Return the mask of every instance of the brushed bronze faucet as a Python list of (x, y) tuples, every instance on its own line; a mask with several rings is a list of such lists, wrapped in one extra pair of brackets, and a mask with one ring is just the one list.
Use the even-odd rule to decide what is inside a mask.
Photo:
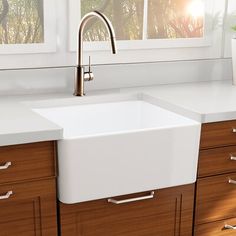
[(103, 14), (97, 11), (93, 11), (91, 12), (86, 14), (82, 19), (79, 26), (78, 37), (78, 52), (77, 50), (78, 56), (78, 63), (76, 68), (75, 77), (75, 88), (74, 95), (77, 96), (84, 96), (84, 82), (93, 80), (94, 76), (92, 72), (91, 71), (91, 67), (90, 58), (89, 61), (89, 71), (85, 73), (85, 69), (83, 63), (83, 37), (84, 29), (88, 21), (95, 17), (96, 17), (102, 21), (106, 27), (108, 31), (110, 37), (112, 52), (115, 55), (117, 51), (116, 46), (116, 42), (114, 29), (109, 19)]

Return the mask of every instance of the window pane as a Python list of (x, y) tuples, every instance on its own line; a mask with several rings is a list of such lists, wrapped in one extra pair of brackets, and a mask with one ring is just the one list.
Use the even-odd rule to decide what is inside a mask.
[[(93, 10), (97, 10), (103, 13), (112, 21), (116, 34), (117, 40), (135, 40), (142, 39), (143, 31), (143, 8), (144, 0), (81, 0), (81, 12), (82, 16), (89, 12)], [(102, 23), (96, 20), (92, 20), (87, 24), (87, 28), (85, 29), (85, 33), (84, 38), (88, 41), (102, 41), (108, 39), (108, 35), (106, 30)]]
[(149, 39), (188, 38), (196, 38), (203, 37), (204, 33), (204, 26), (203, 28), (204, 20), (204, 4), (202, 0), (149, 0), (148, 5), (148, 28), (147, 33)]
[(0, 44), (17, 44), (40, 43), (44, 43), (44, 36), (43, 7), (43, 0), (1, 0), (0, 3)]

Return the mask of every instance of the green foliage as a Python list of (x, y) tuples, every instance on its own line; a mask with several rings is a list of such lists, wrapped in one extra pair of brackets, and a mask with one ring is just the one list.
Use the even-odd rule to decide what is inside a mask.
[(236, 32), (236, 25), (230, 28), (232, 29), (232, 30)]

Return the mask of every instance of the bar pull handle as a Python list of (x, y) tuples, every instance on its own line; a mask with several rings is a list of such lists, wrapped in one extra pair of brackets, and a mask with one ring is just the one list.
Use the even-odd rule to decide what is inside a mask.
[(230, 230), (228, 229), (232, 230), (236, 230), (236, 226), (232, 226), (227, 224), (225, 224), (224, 229)]
[(235, 133), (236, 133), (236, 128), (232, 128), (232, 132)]
[(4, 200), (10, 198), (10, 197), (13, 193), (13, 191), (9, 191), (4, 195), (0, 196), (0, 200)]
[(110, 197), (107, 201), (109, 202), (107, 203), (112, 203), (117, 205), (120, 204), (130, 203), (133, 202), (145, 200), (154, 198), (154, 196), (155, 192), (153, 191), (152, 190), (150, 194), (146, 196), (133, 198), (122, 200), (118, 200), (111, 198)]
[(9, 168), (12, 164), (11, 162), (6, 162), (4, 165), (0, 166), (0, 170), (4, 170)]
[(236, 161), (236, 155), (235, 157), (232, 153), (230, 156), (230, 160), (235, 161)]
[(230, 177), (228, 181), (229, 184), (233, 184), (236, 185), (236, 181), (231, 179)]

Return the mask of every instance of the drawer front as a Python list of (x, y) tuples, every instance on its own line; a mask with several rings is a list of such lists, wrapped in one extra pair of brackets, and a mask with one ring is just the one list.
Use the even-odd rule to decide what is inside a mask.
[(236, 226), (236, 218), (232, 218), (234, 219), (229, 219), (215, 222), (201, 225), (196, 226), (195, 229), (195, 236), (234, 236), (236, 235), (236, 231), (234, 228), (230, 228)]
[(55, 179), (49, 179), (45, 180), (35, 181), (18, 184), (0, 185), (0, 236), (33, 236), (37, 235), (46, 236), (57, 236), (57, 227), (56, 204), (56, 190)]
[(3, 147), (0, 147), (0, 184), (5, 183), (39, 178), (55, 176), (55, 151), (54, 142), (42, 142), (38, 143), (19, 145)]
[(232, 172), (236, 172), (236, 146), (228, 146), (230, 147), (225, 147), (212, 149), (204, 150), (200, 151), (199, 163), (198, 172), (198, 177), (203, 177), (220, 174), (228, 173)]
[(223, 175), (212, 177), (208, 177), (203, 179), (199, 179), (197, 182), (196, 205), (196, 216), (195, 218), (196, 224), (199, 224), (211, 222), (224, 219), (232, 218), (236, 217), (236, 206), (235, 202), (236, 196), (236, 181), (236, 173)]
[(200, 148), (203, 149), (222, 146), (235, 145), (236, 143), (236, 132), (233, 130), (236, 129), (236, 121), (234, 120), (235, 121), (230, 121), (213, 123), (203, 124), (202, 126), (201, 139)]
[(186, 185), (186, 186), (157, 190), (152, 199), (140, 200), (140, 201), (136, 199), (151, 193), (143, 193), (125, 196), (117, 197), (115, 199), (120, 201), (126, 199), (137, 198), (132, 202), (125, 202), (118, 204), (112, 202), (108, 202), (107, 199), (93, 201), (76, 204), (66, 204), (60, 203), (60, 208), (61, 236), (145, 236), (188, 236), (192, 235), (193, 205), (194, 189), (195, 185)]

